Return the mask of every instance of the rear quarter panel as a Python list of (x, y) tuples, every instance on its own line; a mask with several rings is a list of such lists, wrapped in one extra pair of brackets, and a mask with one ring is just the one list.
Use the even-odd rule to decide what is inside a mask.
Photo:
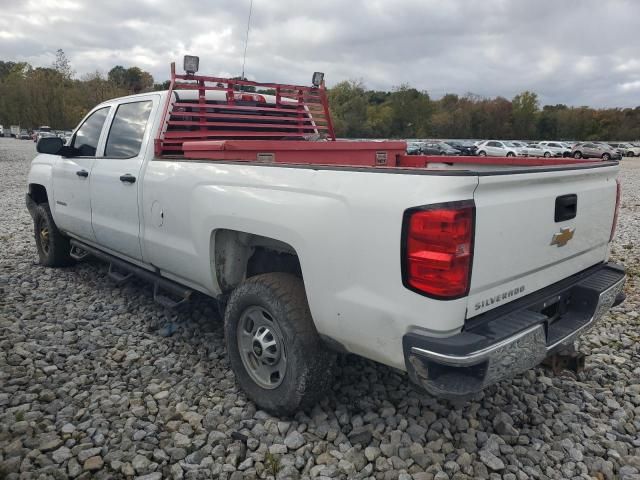
[[(402, 285), (400, 247), (403, 214), (406, 208), (440, 202), (471, 199), (477, 183), (477, 176), (452, 176), (391, 174), (214, 162), (153, 160), (146, 168), (143, 187), (144, 249), (145, 260), (182, 279), (190, 280), (212, 296), (219, 293), (210, 251), (210, 239), (217, 229), (230, 229), (270, 237), (287, 243), (295, 249), (299, 257), (311, 312), (318, 331), (342, 344), (347, 350), (398, 368), (404, 368), (401, 339), (408, 330), (419, 329), (436, 336), (448, 335), (459, 330), (464, 322), (466, 298), (446, 302), (433, 300), (408, 290)], [(160, 203), (165, 216), (161, 227), (152, 220)]]

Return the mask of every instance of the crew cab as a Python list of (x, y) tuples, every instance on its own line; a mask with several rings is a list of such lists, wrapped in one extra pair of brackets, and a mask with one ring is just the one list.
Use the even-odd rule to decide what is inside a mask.
[(336, 141), (321, 74), (315, 74), (312, 86), (282, 85), (200, 76), (193, 69), (178, 75), (173, 65), (169, 90), (112, 99), (93, 108), (80, 123), (67, 146), (58, 138), (41, 138), (28, 178), (27, 206), (33, 218), (39, 262), (50, 267), (65, 266), (91, 255), (107, 261), (112, 281), (125, 282), (133, 275), (153, 282), (155, 299), (168, 308), (180, 308), (196, 291), (216, 299), (223, 308), (227, 351), (237, 382), (257, 405), (274, 413), (287, 414), (314, 403), (326, 393), (336, 352), (350, 352), (408, 372), (411, 380), (435, 396), (464, 397), (539, 364), (545, 357), (567, 346), (623, 298), (624, 269), (607, 261), (620, 199), (617, 161), (407, 155), (405, 141)]

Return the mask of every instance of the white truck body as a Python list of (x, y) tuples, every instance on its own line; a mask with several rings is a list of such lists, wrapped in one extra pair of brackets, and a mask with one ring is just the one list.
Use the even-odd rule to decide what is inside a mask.
[[(167, 92), (156, 92), (107, 101), (92, 110), (108, 109), (94, 156), (38, 155), (33, 162), (28, 185), (44, 187), (56, 226), (66, 235), (151, 272), (216, 298), (247, 276), (243, 266), (252, 250), (251, 238), (273, 243), (273, 250), (297, 255), (313, 321), (321, 338), (342, 349), (403, 370), (409, 369), (403, 338), (410, 333), (443, 340), (465, 331), (465, 324), (499, 307), (523, 298), (607, 261), (616, 201), (618, 165), (612, 161), (588, 165), (526, 168), (503, 165), (444, 165), (419, 170), (350, 168), (295, 167), (264, 163), (187, 160), (183, 158), (156, 158), (152, 142), (164, 121), (162, 110)], [(475, 240), (469, 293), (461, 298), (443, 301), (416, 293), (404, 286), (401, 260), (403, 216), (409, 208), (465, 200), (475, 202)], [(110, 158), (105, 155), (105, 145), (118, 105), (150, 101), (150, 112), (138, 153), (128, 158)], [(577, 213), (570, 221), (554, 221), (555, 199), (566, 194), (578, 195)], [(566, 228), (575, 238), (560, 247), (552, 240)], [(120, 180), (122, 175), (134, 176), (135, 184)]]

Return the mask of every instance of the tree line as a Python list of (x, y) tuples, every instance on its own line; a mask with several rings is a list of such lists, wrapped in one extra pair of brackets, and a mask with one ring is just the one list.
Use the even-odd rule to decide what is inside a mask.
[[(432, 99), (427, 91), (421, 91), (408, 85), (402, 85), (389, 91), (370, 90), (360, 81), (342, 81), (328, 90), (329, 101), (337, 136), (349, 138), (422, 138), (515, 139), (620, 140), (640, 140), (640, 107), (595, 109), (587, 106), (572, 107), (562, 104), (541, 106), (536, 92), (525, 91), (510, 99), (502, 97), (488, 98), (470, 94), (463, 95), (447, 94), (438, 99)], [(69, 61), (62, 50), (58, 50), (54, 63), (47, 67), (34, 67), (24, 62), (0, 61), (0, 125), (20, 124), (25, 129), (47, 124), (56, 129), (72, 129), (95, 104), (115, 97), (167, 88), (168, 82), (156, 83), (151, 74), (137, 67), (114, 66), (106, 75), (98, 71), (76, 78)]]

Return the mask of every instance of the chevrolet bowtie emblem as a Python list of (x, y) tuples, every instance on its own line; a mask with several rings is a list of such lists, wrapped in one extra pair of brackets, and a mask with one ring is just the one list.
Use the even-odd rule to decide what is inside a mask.
[(556, 245), (559, 247), (565, 246), (574, 236), (575, 228), (562, 227), (559, 233), (555, 233), (552, 238), (550, 245)]

